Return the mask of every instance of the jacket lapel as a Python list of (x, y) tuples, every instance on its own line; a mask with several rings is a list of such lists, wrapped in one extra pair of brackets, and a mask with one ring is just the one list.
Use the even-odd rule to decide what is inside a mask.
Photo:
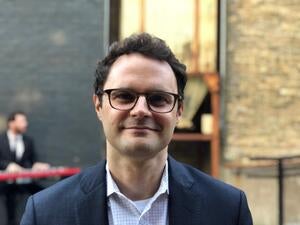
[(107, 209), (106, 192), (106, 184), (105, 161), (94, 168), (92, 172), (87, 174), (86, 176), (82, 178), (81, 183), (81, 187), (82, 195), (79, 200), (76, 207), (76, 219), (77, 225), (87, 225), (85, 224), (94, 225), (108, 225)]
[(205, 202), (204, 194), (199, 190), (194, 190), (194, 186), (195, 181), (190, 175), (186, 168), (181, 164), (177, 162), (171, 157), (169, 157), (169, 213), (169, 225), (204, 225), (205, 206)]
[[(195, 190), (195, 181), (186, 168), (181, 164), (177, 162), (170, 156), (168, 160), (169, 162), (169, 225), (205, 225), (205, 218), (206, 212), (205, 205), (205, 194), (203, 190)], [(106, 188), (106, 178), (105, 165), (106, 161), (104, 161), (97, 166), (81, 180), (81, 194), (79, 194), (79, 199), (76, 208), (76, 225), (108, 225)]]
[(12, 157), (11, 151), (10, 149), (8, 137), (7, 133), (4, 133), (3, 136), (4, 137), (3, 140), (3, 144), (2, 148), (3, 148), (5, 152), (3, 153), (7, 156), (4, 157), (8, 157), (11, 161)]

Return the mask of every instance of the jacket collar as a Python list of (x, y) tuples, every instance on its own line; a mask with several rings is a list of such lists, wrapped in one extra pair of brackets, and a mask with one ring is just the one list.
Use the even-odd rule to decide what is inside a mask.
[(102, 161), (102, 162), (93, 167), (87, 169), (82, 178), (80, 182), (81, 193), (79, 193), (79, 200), (76, 207), (76, 219), (77, 225), (87, 225), (85, 224), (94, 225), (108, 225), (107, 209), (106, 194), (106, 180), (105, 167), (106, 161)]
[(195, 224), (200, 225), (204, 223), (200, 222), (203, 220), (205, 212), (205, 194), (199, 186), (191, 175), (186, 166), (178, 162), (169, 156), (169, 186), (170, 190), (169, 201), (169, 225), (183, 225), (181, 224), (190, 225)]
[(8, 151), (10, 151), (9, 140), (8, 139), (8, 135), (6, 131), (5, 134), (4, 132), (1, 136), (3, 137), (1, 137), (2, 141), (2, 145), (4, 145), (3, 148), (4, 148)]
[[(168, 160), (169, 170), (169, 225), (183, 225), (181, 224), (190, 225), (195, 224), (196, 220), (198, 225), (202, 225), (201, 221), (205, 213), (205, 194), (197, 184), (197, 191), (195, 186), (196, 182), (186, 167), (169, 156)], [(76, 207), (77, 225), (83, 225), (87, 224), (92, 225), (108, 225), (106, 187), (106, 174), (105, 169), (106, 161), (102, 161), (102, 162), (86, 171), (80, 182), (81, 190), (82, 192)]]

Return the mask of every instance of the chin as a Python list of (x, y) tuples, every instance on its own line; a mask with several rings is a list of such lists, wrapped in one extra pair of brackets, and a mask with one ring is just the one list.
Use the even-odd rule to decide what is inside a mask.
[(126, 154), (130, 155), (134, 157), (150, 157), (155, 155), (161, 151), (165, 147), (162, 147), (155, 143), (148, 140), (147, 142), (142, 142), (126, 143), (123, 147), (123, 151), (127, 153)]

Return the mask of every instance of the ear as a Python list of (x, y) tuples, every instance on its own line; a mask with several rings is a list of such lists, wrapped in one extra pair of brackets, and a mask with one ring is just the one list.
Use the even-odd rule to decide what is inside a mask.
[(178, 102), (178, 106), (176, 114), (177, 119), (177, 123), (181, 117), (181, 116), (183, 112), (183, 102), (181, 101), (182, 102)]
[(101, 121), (102, 117), (102, 112), (101, 103), (98, 96), (94, 94), (93, 95), (93, 101), (96, 113), (99, 120)]

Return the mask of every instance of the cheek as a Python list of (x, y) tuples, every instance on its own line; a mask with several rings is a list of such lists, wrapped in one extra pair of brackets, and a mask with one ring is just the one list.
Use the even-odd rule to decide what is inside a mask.
[(107, 130), (118, 129), (119, 126), (121, 121), (123, 121), (126, 117), (126, 113), (109, 108), (103, 108), (102, 115), (101, 114), (102, 119), (102, 123), (105, 129)]
[(167, 130), (171, 130), (168, 132), (173, 132), (173, 131), (175, 127), (177, 122), (176, 115), (177, 114), (173, 114), (167, 115), (165, 114), (164, 116), (160, 116), (154, 117), (154, 118), (157, 124), (158, 123), (165, 131)]

